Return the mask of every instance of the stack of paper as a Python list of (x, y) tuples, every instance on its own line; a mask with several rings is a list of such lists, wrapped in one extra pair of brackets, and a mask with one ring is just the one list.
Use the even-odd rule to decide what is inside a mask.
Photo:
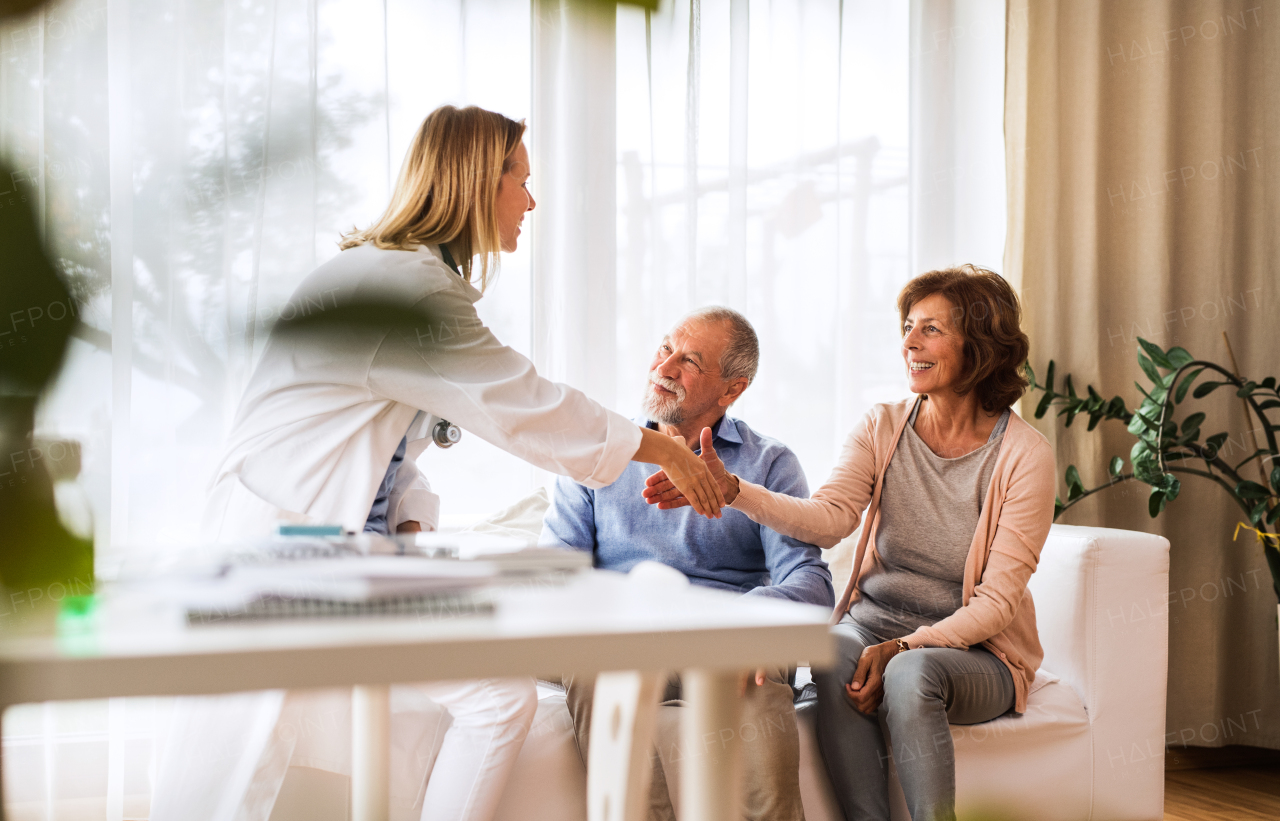
[(521, 540), (480, 533), (422, 534), (385, 538), (368, 535), (324, 537), (309, 534), (275, 539), (232, 551), (212, 567), (207, 563), (165, 583), (166, 597), (179, 602), (191, 624), (232, 620), (377, 615), (453, 616), (492, 613), (494, 596), (491, 587), (533, 575), (557, 577), (591, 566), (590, 553), (532, 546)]
[(550, 547), (540, 547), (519, 539), (489, 534), (463, 531), (454, 533), (420, 533), (416, 535), (414, 546), (422, 555), (443, 558), (451, 558), (466, 562), (478, 561), (494, 565), (504, 574), (518, 574), (566, 572), (588, 569), (592, 566), (592, 556), (589, 552)]

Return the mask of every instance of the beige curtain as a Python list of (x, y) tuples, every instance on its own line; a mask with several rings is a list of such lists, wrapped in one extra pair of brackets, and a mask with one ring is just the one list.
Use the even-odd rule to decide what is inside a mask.
[[(1133, 408), (1140, 398), (1133, 382), (1142, 378), (1135, 356), (1138, 336), (1230, 366), (1222, 333), (1226, 331), (1243, 373), (1257, 379), (1280, 372), (1280, 5), (1255, 0), (1196, 2), (1169, 0), (1009, 0), (1007, 20), (1006, 140), (1010, 204), (1005, 269), (1021, 288), (1037, 373), (1053, 358), (1059, 375), (1073, 373), (1077, 390), (1091, 384), (1108, 397), (1119, 393)], [(1219, 486), (1186, 476), (1181, 496), (1155, 521), (1146, 514), (1147, 486), (1129, 482), (1090, 498), (1063, 514), (1059, 522), (1159, 532), (1171, 541), (1168, 740), (1173, 745), (1280, 747), (1280, 686), (1277, 657), (1277, 602), (1260, 549), (1254, 541), (1231, 541), (1240, 512)], [(1127, 454), (1134, 440), (1118, 422), (1106, 422), (1094, 433), (1047, 418), (1038, 425), (1056, 446), (1059, 474), (1074, 462), (1090, 488), (1105, 480), (1108, 457)], [(1253, 451), (1240, 401), (1224, 390), (1181, 410), (1207, 412), (1204, 436), (1229, 430), (1236, 463)]]

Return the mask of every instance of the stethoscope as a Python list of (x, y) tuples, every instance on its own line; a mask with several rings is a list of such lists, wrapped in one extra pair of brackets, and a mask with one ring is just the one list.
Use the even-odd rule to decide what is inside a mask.
[[(420, 441), (426, 439), (443, 449), (451, 447), (460, 441), (462, 437), (462, 430), (456, 425), (443, 418), (434, 415), (426, 411), (419, 410), (410, 425), (406, 437), (410, 441)], [(415, 457), (421, 451), (413, 449)]]
[(461, 429), (457, 426), (444, 419), (439, 419), (432, 428), (431, 437), (433, 442), (442, 449), (446, 449), (456, 444), (460, 441), (462, 434)]

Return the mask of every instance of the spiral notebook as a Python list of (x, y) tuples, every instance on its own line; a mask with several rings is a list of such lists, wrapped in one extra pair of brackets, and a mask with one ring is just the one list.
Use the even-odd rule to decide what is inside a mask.
[(181, 596), (189, 625), (234, 621), (303, 618), (329, 618), (375, 616), (399, 616), (440, 619), (491, 614), (494, 610), (492, 588), (487, 587), (500, 573), (491, 563), (395, 556), (320, 556), (281, 561), (232, 564), (220, 577), (187, 585)]
[(368, 617), (414, 617), (422, 619), (442, 620), (470, 616), (488, 616), (495, 612), (495, 604), (489, 591), (469, 590), (356, 601), (310, 598), (286, 598), (270, 596), (254, 599), (238, 607), (203, 607), (187, 608), (186, 615), (188, 624), (197, 625), (250, 621)]

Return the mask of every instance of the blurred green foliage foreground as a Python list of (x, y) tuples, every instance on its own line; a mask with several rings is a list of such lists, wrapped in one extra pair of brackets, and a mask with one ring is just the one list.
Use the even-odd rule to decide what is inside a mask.
[[(0, 579), (7, 601), (0, 602), (0, 616), (14, 613), (24, 605), (54, 600), (75, 592), (83, 593), (93, 582), (93, 543), (74, 536), (60, 523), (51, 479), (40, 450), (32, 441), (37, 400), (56, 377), (76, 322), (69, 292), (45, 254), (28, 203), (9, 200), (0, 207), (0, 361), (0, 513)], [(7, 176), (11, 170), (0, 163), (0, 174)]]

